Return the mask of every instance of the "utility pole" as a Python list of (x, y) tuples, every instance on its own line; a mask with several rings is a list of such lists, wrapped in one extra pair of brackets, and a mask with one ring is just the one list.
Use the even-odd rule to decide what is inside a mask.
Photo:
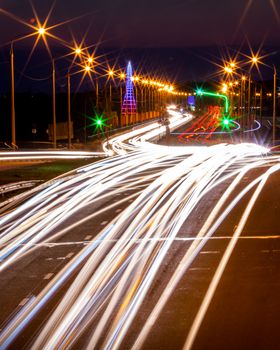
[(273, 66), (274, 70), (273, 81), (273, 115), (272, 132), (272, 145), (275, 145), (276, 131), (276, 86), (277, 74), (275, 66)]
[(68, 148), (71, 149), (71, 82), (70, 73), (68, 70), (67, 79), (67, 113), (68, 111), (67, 115), (68, 117), (67, 122), (68, 140)]
[(97, 78), (96, 77), (96, 82), (95, 86), (96, 92), (96, 105), (95, 103), (96, 108), (96, 112), (98, 112), (99, 104), (99, 87)]
[(14, 55), (13, 42), (11, 43), (10, 56), (11, 76), (11, 139), (12, 147), (15, 148), (16, 148), (16, 129), (15, 110), (15, 88), (14, 69)]
[(55, 79), (55, 64), (53, 59), (52, 62), (52, 105), (53, 123), (53, 148), (56, 148), (57, 146), (56, 133), (56, 96)]
[(251, 77), (249, 74), (248, 87), (248, 112), (247, 125), (248, 129), (250, 127), (249, 123), (250, 124), (251, 106)]

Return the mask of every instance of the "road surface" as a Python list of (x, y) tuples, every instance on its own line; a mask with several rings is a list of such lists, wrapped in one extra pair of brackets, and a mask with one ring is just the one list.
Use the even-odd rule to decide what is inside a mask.
[[(2, 349), (229, 349), (278, 349), (278, 315), (280, 236), (278, 225), (279, 207), (279, 156), (262, 147), (253, 144), (219, 145), (208, 147), (169, 147), (151, 144), (147, 140), (155, 138), (164, 131), (164, 127), (152, 125), (117, 137), (103, 146), (105, 151), (116, 155), (57, 178), (2, 204), (0, 245), (1, 325), (0, 340)], [(177, 116), (175, 111), (171, 110), (171, 130), (191, 116)]]

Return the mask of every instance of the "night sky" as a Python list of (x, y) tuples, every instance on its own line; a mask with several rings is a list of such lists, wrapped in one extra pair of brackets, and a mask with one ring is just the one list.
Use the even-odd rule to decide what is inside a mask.
[[(51, 19), (50, 24), (61, 22), (79, 15), (89, 14), (83, 18), (61, 28), (55, 32), (66, 37), (71, 28), (78, 38), (83, 36), (84, 32), (88, 29), (87, 42), (95, 41), (101, 38), (108, 45), (120, 47), (183, 47), (217, 45), (240, 45), (246, 36), (252, 45), (259, 45), (263, 40), (268, 45), (278, 45), (280, 41), (280, 24), (278, 12), (280, 8), (280, 2), (276, 0), (141, 0), (137, 1), (129, 0), (57, 0)], [(30, 2), (26, 0), (2, 0), (0, 6), (4, 9), (13, 13), (27, 21), (33, 18)], [(29, 31), (21, 25), (15, 25), (15, 22), (2, 15), (1, 20), (0, 42), (4, 43)], [(53, 2), (48, 0), (33, 0), (34, 5), (42, 19), (46, 16)]]
[[(4, 10), (31, 24), (36, 25), (32, 8), (32, 2), (40, 20), (44, 20), (53, 6), (47, 27), (59, 24), (51, 33), (72, 44), (74, 38), (78, 44), (85, 38), (85, 45), (93, 45), (98, 47), (97, 53), (115, 52), (113, 59), (119, 67), (123, 67), (128, 60), (132, 60), (136, 70), (144, 70), (144, 74), (155, 73), (166, 74), (166, 79), (180, 83), (187, 81), (204, 81), (211, 78), (216, 69), (212, 62), (222, 63), (222, 58), (228, 59), (235, 49), (250, 55), (250, 45), (256, 53), (261, 46), (260, 56), (264, 56), (269, 65), (280, 65), (280, 19), (278, 11), (280, 7), (280, 0), (137, 0), (57, 0), (54, 4), (53, 0), (16, 0), (1, 0), (0, 7)], [(1, 27), (0, 36), (0, 64), (2, 80), (7, 81), (3, 86), (8, 86), (9, 76), (9, 41), (30, 34), (33, 30), (0, 12)], [(35, 37), (16, 43), (16, 71), (40, 77), (48, 74), (50, 61), (40, 40), (42, 52), (38, 53), (36, 49), (28, 66), (24, 65), (31, 50)], [(34, 89), (34, 82), (26, 80), (23, 74), (17, 81), (17, 89)], [(54, 58), (61, 56), (64, 52), (55, 52), (61, 45), (55, 40), (47, 38)], [(270, 78), (271, 72), (263, 67), (263, 78)], [(65, 77), (65, 72), (61, 70), (60, 75)], [(0, 91), (4, 89), (0, 85)]]

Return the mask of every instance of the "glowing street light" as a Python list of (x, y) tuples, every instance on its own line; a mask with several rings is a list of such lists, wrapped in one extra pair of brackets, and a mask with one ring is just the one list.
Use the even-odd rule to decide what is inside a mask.
[[(112, 86), (110, 81), (109, 83), (109, 110), (111, 113), (112, 103)], [(113, 69), (109, 69), (107, 73), (110, 79), (111, 77), (113, 80), (115, 73)], [(107, 94), (105, 95), (107, 96)], [(105, 98), (107, 99), (107, 97)]]
[(43, 35), (47, 32), (46, 31), (44, 27), (40, 27), (39, 29), (38, 27), (38, 34), (42, 36)]
[(255, 64), (259, 63), (259, 58), (257, 56), (253, 56), (251, 59), (251, 61), (254, 65)]
[(127, 75), (123, 72), (119, 74), (120, 82), (119, 81), (119, 86), (120, 102), (120, 109), (122, 108), (123, 94), (122, 81), (125, 80), (126, 76)]
[(224, 71), (229, 74), (232, 74), (233, 73), (233, 69), (231, 67), (227, 66), (225, 68), (224, 66)]
[(224, 83), (221, 90), (223, 93), (226, 93), (228, 89), (228, 88), (227, 84)]
[(119, 77), (120, 77), (121, 80), (124, 80), (126, 76), (125, 73), (121, 73)]
[(91, 71), (91, 67), (87, 65), (84, 67), (85, 72), (90, 72)]

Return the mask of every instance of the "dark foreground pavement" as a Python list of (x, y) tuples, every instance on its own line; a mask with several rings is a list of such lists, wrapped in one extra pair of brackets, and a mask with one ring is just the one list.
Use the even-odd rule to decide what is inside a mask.
[[(212, 300), (194, 344), (193, 349), (279, 349), (279, 324), (278, 317), (280, 306), (280, 252), (279, 203), (280, 190), (279, 173), (269, 179), (235, 248)], [(181, 349), (200, 305), (226, 248), (248, 200), (248, 195), (230, 215), (204, 247), (182, 279), (153, 328), (143, 347), (145, 349)], [(13, 314), (24, 306), (32, 296), (37, 295), (42, 289), (76, 253), (92, 239), (104, 225), (131, 203), (132, 198), (123, 204), (74, 229), (66, 236), (53, 243), (43, 244), (35, 253), (23, 259), (0, 275), (0, 308), (1, 312), (0, 319), (2, 327)], [(213, 193), (209, 194), (192, 215), (191, 225), (184, 224), (181, 229), (168, 254), (166, 259), (125, 340), (122, 349), (129, 349), (171, 276), (199, 229), (203, 220), (228, 184), (224, 184)], [(29, 349), (38, 331), (58, 302), (68, 286), (69, 281), (46, 306), (10, 348), (15, 349)], [(95, 204), (88, 208), (88, 214), (109, 203), (111, 204), (131, 195), (134, 191), (128, 191), (123, 195), (110, 198), (101, 203)], [(240, 186), (243, 186), (264, 170), (253, 170)], [(86, 331), (81, 341), (73, 347), (78, 350), (85, 345), (88, 335)], [(67, 223), (72, 223), (80, 217), (75, 216)]]

